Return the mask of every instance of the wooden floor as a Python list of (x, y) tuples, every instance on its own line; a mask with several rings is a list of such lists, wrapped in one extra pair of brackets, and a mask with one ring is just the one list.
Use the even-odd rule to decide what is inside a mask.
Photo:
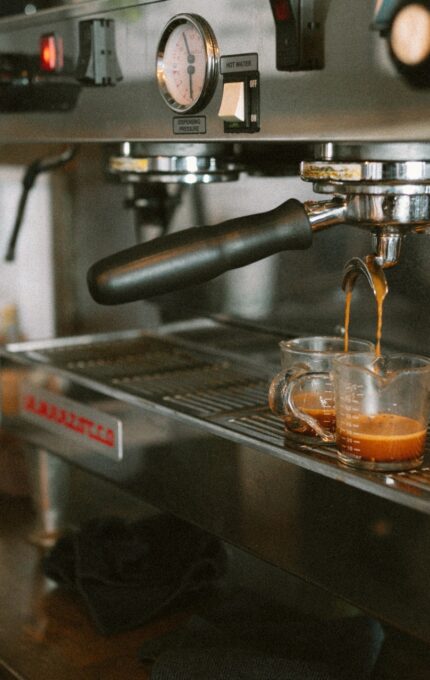
[(98, 634), (80, 605), (72, 596), (58, 589), (41, 574), (39, 550), (28, 541), (33, 526), (34, 516), (28, 501), (0, 495), (0, 680), (4, 678), (22, 677), (31, 680), (117, 680), (121, 679), (148, 680), (150, 671), (139, 662), (139, 650), (143, 641), (177, 625), (178, 617), (126, 633), (105, 637)]

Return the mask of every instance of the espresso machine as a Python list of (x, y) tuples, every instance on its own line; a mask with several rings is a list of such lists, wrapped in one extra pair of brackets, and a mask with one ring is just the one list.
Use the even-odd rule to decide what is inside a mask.
[[(268, 410), (266, 390), (279, 365), (278, 341), (296, 334), (342, 334), (344, 294), (341, 288), (343, 264), (352, 257), (372, 253), (387, 275), (391, 291), (385, 309), (383, 343), (390, 348), (430, 354), (428, 321), (430, 229), (430, 7), (428, 2), (332, 0), (248, 0), (209, 2), (202, 0), (77, 0), (34, 4), (34, 10), (0, 18), (0, 139), (5, 156), (9, 145), (41, 149), (47, 158), (63, 153), (64, 163), (54, 176), (57, 338), (8, 344), (2, 351), (2, 367), (19, 375), (16, 410), (3, 414), (2, 425), (41, 452), (107, 480), (134, 496), (193, 523), (245, 551), (331, 593), (414, 636), (430, 642), (430, 468), (427, 461), (419, 470), (384, 475), (341, 468), (331, 447), (286, 440), (282, 422)], [(352, 334), (374, 340), (373, 302), (361, 288), (354, 297)]]

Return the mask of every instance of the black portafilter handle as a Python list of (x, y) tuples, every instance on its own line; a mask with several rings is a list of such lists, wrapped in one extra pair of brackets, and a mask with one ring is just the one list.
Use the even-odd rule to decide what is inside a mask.
[(309, 218), (302, 203), (295, 199), (290, 199), (268, 212), (229, 220), (213, 226), (194, 227), (137, 245), (105, 258), (94, 264), (88, 272), (88, 284), (90, 292), (96, 302), (106, 305), (120, 304), (148, 298), (208, 281), (229, 270), (249, 264), (284, 250), (306, 249), (312, 244), (312, 230)]

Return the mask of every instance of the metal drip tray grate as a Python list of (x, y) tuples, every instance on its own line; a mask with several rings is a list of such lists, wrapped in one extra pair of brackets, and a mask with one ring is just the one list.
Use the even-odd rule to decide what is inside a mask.
[(185, 368), (203, 366), (208, 360), (198, 357), (169, 341), (149, 336), (140, 338), (109, 343), (103, 342), (75, 346), (68, 348), (54, 348), (47, 350), (31, 352), (33, 358), (41, 360), (45, 363), (82, 375), (106, 382), (118, 378), (132, 378), (139, 375), (148, 375)]
[(166, 373), (147, 376), (130, 376), (114, 380), (113, 383), (120, 386), (127, 391), (148, 398), (155, 398), (162, 401), (176, 409), (181, 410), (201, 416), (212, 416), (266, 404), (267, 398), (267, 381), (251, 377), (233, 368), (229, 362), (224, 362), (219, 364), (205, 365)]
[(266, 406), (268, 379), (254, 375), (249, 368), (235, 365), (232, 360), (187, 349), (169, 340), (150, 336), (112, 343), (101, 342), (90, 345), (79, 345), (68, 348), (57, 348), (31, 352), (32, 358), (114, 387), (125, 393), (156, 401), (169, 406), (175, 410), (200, 417), (207, 417), (234, 412), (247, 408)]

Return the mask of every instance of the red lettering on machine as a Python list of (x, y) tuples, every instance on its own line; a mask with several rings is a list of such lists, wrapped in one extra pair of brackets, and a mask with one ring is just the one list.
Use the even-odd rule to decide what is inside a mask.
[(26, 393), (23, 398), (23, 410), (32, 414), (43, 420), (49, 421), (68, 429), (82, 436), (111, 448), (115, 446), (115, 435), (112, 429), (67, 409), (50, 402), (31, 393)]

